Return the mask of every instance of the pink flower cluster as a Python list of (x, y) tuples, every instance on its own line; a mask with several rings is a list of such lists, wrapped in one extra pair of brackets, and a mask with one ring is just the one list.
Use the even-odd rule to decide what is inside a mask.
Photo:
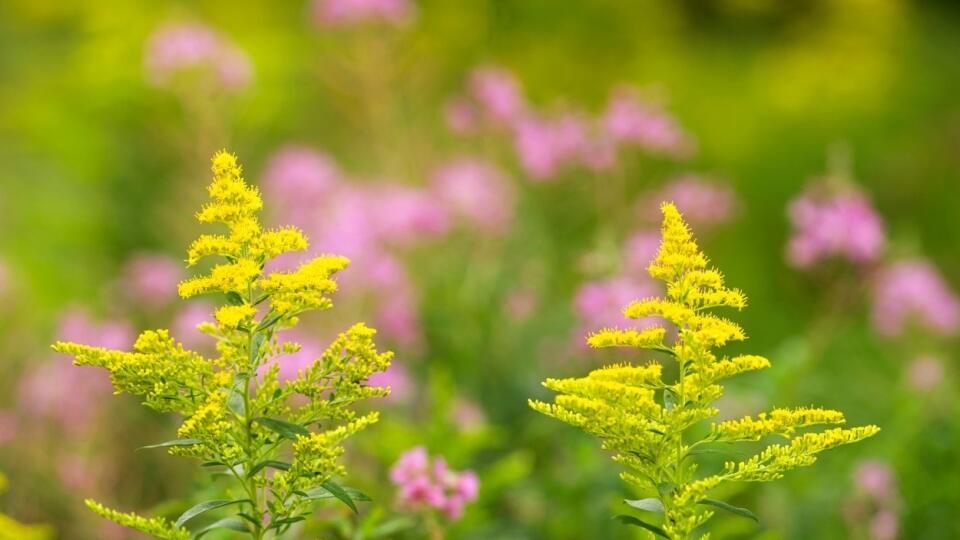
[(960, 328), (960, 300), (933, 265), (928, 261), (920, 259), (898, 261), (878, 271), (873, 288), (872, 321), (878, 332), (887, 336), (898, 336), (903, 334), (909, 323), (914, 323), (923, 328), (939, 335), (955, 335)]
[(893, 471), (887, 463), (877, 460), (869, 460), (861, 463), (855, 471), (854, 481), (856, 493), (845, 509), (846, 518), (852, 528), (859, 529), (866, 525), (866, 531), (870, 540), (896, 540), (899, 529), (899, 521), (897, 515), (897, 509), (899, 505), (899, 496)]
[(836, 190), (824, 184), (814, 184), (790, 204), (788, 212), (794, 230), (787, 249), (787, 257), (790, 264), (798, 268), (809, 268), (822, 259), (833, 257), (842, 257), (859, 264), (873, 262), (882, 254), (886, 241), (883, 222), (864, 194), (851, 188)]
[(400, 26), (409, 23), (415, 15), (414, 7), (409, 0), (314, 0), (312, 8), (314, 20), (319, 25), (325, 27), (340, 27), (353, 26), (366, 23), (382, 23)]
[[(376, 306), (376, 324), (388, 337), (405, 344), (415, 343), (421, 335), (417, 313), (418, 297), (401, 257), (403, 250), (446, 235), (457, 222), (491, 233), (505, 230), (513, 214), (514, 194), (504, 174), (492, 165), (477, 159), (462, 157), (440, 166), (434, 174), (433, 184), (426, 188), (418, 188), (394, 182), (361, 180), (348, 177), (329, 156), (301, 147), (289, 147), (279, 151), (269, 162), (264, 177), (265, 194), (288, 222), (292, 222), (307, 232), (315, 253), (336, 253), (349, 257), (354, 263), (341, 279), (348, 281), (353, 289), (372, 293)], [(306, 257), (290, 257), (278, 264), (288, 266)]]
[(626, 318), (622, 312), (625, 306), (636, 300), (657, 295), (659, 291), (653, 281), (640, 275), (640, 277), (619, 276), (602, 280), (589, 281), (581, 285), (575, 294), (574, 305), (578, 323), (573, 338), (585, 348), (585, 336), (604, 328), (644, 328), (654, 323), (653, 319), (635, 320)]
[[(37, 364), (21, 377), (17, 391), (19, 408), (23, 414), (32, 418), (53, 421), (68, 433), (82, 433), (94, 424), (104, 398), (111, 394), (111, 385), (106, 374), (97, 369), (78, 367), (59, 356)], [(80, 342), (112, 349), (128, 349), (133, 343), (133, 331), (126, 323), (109, 321), (100, 323), (94, 320), (85, 311), (73, 310), (64, 314), (57, 335), (59, 340)]]
[(150, 310), (154, 310), (167, 305), (172, 301), (178, 298), (177, 286), (184, 276), (182, 263), (166, 255), (147, 253), (133, 255), (126, 263), (122, 271), (120, 285), (127, 297)]
[(434, 509), (440, 511), (448, 520), (456, 520), (461, 518), (467, 504), (476, 500), (479, 492), (479, 479), (473, 471), (455, 472), (449, 469), (445, 460), (441, 457), (436, 457), (431, 461), (425, 448), (417, 447), (405, 452), (394, 465), (390, 472), (391, 481), (399, 488), (398, 499), (402, 506), (415, 511)]
[(214, 88), (229, 91), (240, 91), (248, 85), (252, 77), (252, 69), (248, 57), (237, 47), (213, 29), (198, 23), (179, 23), (162, 26), (156, 30), (147, 43), (145, 57), (145, 66), (148, 81), (156, 86), (167, 87), (173, 85), (175, 80), (184, 76), (199, 76)]
[(516, 154), (525, 172), (535, 181), (551, 180), (570, 167), (582, 167), (596, 171), (608, 170), (615, 165), (619, 148), (631, 146), (642, 148), (649, 152), (684, 158), (693, 150), (693, 144), (673, 118), (658, 106), (643, 100), (639, 92), (629, 87), (618, 88), (612, 94), (605, 111), (596, 118), (581, 111), (566, 109), (556, 112), (537, 110), (528, 103), (521, 87), (513, 75), (502, 69), (487, 67), (475, 70), (470, 76), (464, 95), (456, 97), (448, 103), (446, 110), (447, 123), (456, 133), (469, 134), (491, 129), (511, 132)]
[(641, 218), (648, 222), (657, 223), (660, 218), (660, 205), (666, 201), (671, 201), (677, 206), (688, 223), (698, 226), (712, 226), (727, 222), (734, 216), (737, 205), (736, 195), (731, 187), (727, 184), (688, 174), (673, 179), (664, 186), (642, 197), (638, 203), (638, 210)]

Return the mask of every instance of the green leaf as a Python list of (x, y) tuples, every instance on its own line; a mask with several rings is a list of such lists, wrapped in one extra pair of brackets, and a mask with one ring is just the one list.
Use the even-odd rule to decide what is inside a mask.
[(634, 508), (651, 512), (663, 513), (665, 509), (661, 500), (657, 498), (643, 498), (645, 499), (633, 500), (624, 499), (624, 502)]
[(263, 345), (266, 340), (266, 335), (258, 333), (252, 337), (249, 357), (251, 366), (255, 366), (259, 357), (260, 351)]
[(675, 483), (669, 482), (664, 482), (657, 485), (657, 489), (659, 494), (663, 496), (673, 492), (677, 487)]
[(288, 439), (296, 439), (298, 435), (309, 436), (309, 431), (301, 425), (288, 422), (282, 420), (263, 417), (254, 418), (254, 421)]
[(287, 470), (291, 467), (291, 463), (275, 460), (265, 460), (254, 465), (247, 473), (247, 478), (250, 478), (266, 467), (282, 470)]
[(659, 536), (670, 539), (665, 531), (659, 527), (645, 522), (633, 516), (625, 515), (619, 515), (614, 518), (622, 523), (635, 526), (641, 527)]
[(317, 500), (333, 498), (337, 498), (349, 507), (356, 513), (359, 513), (354, 501), (368, 502), (371, 501), (370, 497), (355, 489), (343, 487), (332, 481), (323, 482), (322, 487), (314, 488), (307, 492), (303, 500)]
[(177, 447), (192, 446), (201, 443), (201, 441), (197, 439), (175, 439), (151, 445), (143, 446), (136, 450), (141, 450), (159, 448)]
[(175, 523), (175, 527), (180, 527), (190, 520), (208, 511), (225, 506), (247, 502), (253, 502), (248, 499), (231, 500), (225, 499), (216, 499), (197, 504), (186, 511), (179, 517)]
[(256, 331), (258, 332), (263, 330), (269, 328), (278, 322), (283, 316), (283, 314), (278, 314), (266, 318), (257, 326)]
[(235, 388), (231, 390), (227, 401), (227, 405), (230, 410), (241, 417), (245, 417), (246, 414), (244, 398), (241, 392)]
[(277, 529), (302, 521), (306, 519), (304, 516), (293, 516), (291, 517), (285, 517), (270, 523), (268, 529), (276, 528)]
[(702, 499), (698, 503), (722, 509), (745, 518), (751, 519), (756, 522), (760, 522), (755, 514), (748, 509), (734, 506), (720, 500), (708, 499)]
[(251, 532), (243, 520), (236, 517), (228, 517), (217, 521), (197, 531), (194, 536), (194, 540), (199, 539), (207, 533), (217, 529), (227, 529), (242, 532)]
[(244, 301), (241, 295), (235, 291), (231, 291), (226, 293), (226, 298), (228, 302), (232, 305), (243, 305)]
[(352, 509), (354, 513), (358, 513), (358, 510), (354, 502), (349, 493), (344, 490), (341, 486), (332, 481), (328, 481), (321, 484), (325, 488), (335, 497)]

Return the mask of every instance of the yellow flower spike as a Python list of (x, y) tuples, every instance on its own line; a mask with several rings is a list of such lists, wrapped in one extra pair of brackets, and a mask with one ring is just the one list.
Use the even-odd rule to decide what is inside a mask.
[(222, 327), (226, 329), (236, 329), (242, 324), (248, 323), (256, 316), (257, 312), (256, 308), (248, 304), (241, 305), (230, 305), (219, 308), (215, 313), (215, 318)]
[[(230, 508), (238, 515), (263, 517), (268, 523), (289, 522), (313, 513), (316, 500), (305, 493), (346, 472), (338, 461), (346, 439), (376, 421), (377, 413), (359, 414), (351, 407), (361, 400), (389, 395), (389, 389), (369, 386), (368, 377), (388, 370), (393, 354), (375, 349), (374, 330), (360, 323), (341, 335), (317, 361), (292, 381), (279, 381), (281, 355), (296, 351), (300, 346), (278, 338), (277, 333), (297, 325), (300, 313), (332, 307), (330, 296), (338, 288), (333, 275), (347, 267), (348, 259), (331, 255), (318, 257), (294, 271), (264, 274), (264, 265), (282, 253), (307, 250), (309, 240), (295, 226), (264, 230), (257, 215), (264, 205), (258, 190), (245, 182), (235, 156), (223, 150), (212, 158), (213, 179), (207, 190), (211, 200), (196, 214), (197, 220), (227, 229), (202, 235), (189, 245), (186, 263), (191, 267), (207, 257), (222, 257), (206, 274), (195, 276), (179, 284), (179, 294), (186, 298), (208, 293), (225, 302), (212, 313), (216, 324), (205, 322), (197, 328), (216, 339), (217, 356), (211, 359), (185, 349), (164, 330), (142, 332), (131, 353), (71, 343), (56, 343), (53, 349), (74, 356), (76, 365), (101, 367), (108, 371), (116, 391), (142, 396), (145, 405), (158, 411), (175, 412), (184, 417), (175, 440), (161, 443), (171, 454), (194, 457), (220, 466), (237, 481), (221, 494), (238, 500)], [(189, 510), (173, 525), (163, 520), (116, 512), (91, 501), (87, 505), (99, 515), (126, 527), (169, 540), (187, 540), (192, 534), (180, 526), (193, 517)], [(284, 463), (291, 454), (295, 457), (287, 470), (267, 473), (266, 464)]]
[[(719, 414), (713, 404), (724, 392), (719, 382), (732, 376), (769, 367), (769, 359), (753, 355), (718, 358), (713, 349), (747, 338), (742, 328), (732, 321), (707, 311), (716, 308), (743, 309), (748, 301), (740, 290), (726, 287), (722, 273), (711, 267), (673, 203), (663, 204), (662, 244), (648, 270), (652, 277), (665, 283), (666, 295), (662, 298), (639, 299), (624, 308), (624, 316), (635, 319), (660, 318), (676, 326), (671, 343), (663, 343), (668, 333), (661, 327), (638, 330), (603, 329), (588, 336), (588, 344), (594, 348), (617, 347), (652, 350), (670, 355), (677, 362), (677, 379), (664, 383), (660, 363), (620, 364), (592, 371), (586, 378), (548, 379), (543, 385), (557, 393), (552, 404), (530, 399), (529, 405), (535, 410), (603, 439), (602, 448), (614, 452), (613, 460), (627, 468), (620, 477), (647, 498), (657, 498), (664, 507), (663, 533), (672, 540), (688, 540), (693, 531), (713, 517), (716, 510), (702, 504), (709, 492), (727, 481), (774, 481), (790, 469), (814, 463), (819, 452), (870, 437), (878, 432), (877, 426), (829, 429), (819, 433), (805, 431), (813, 427), (846, 423), (841, 412), (818, 408), (775, 409), (769, 413), (713, 424), (709, 430), (691, 429)], [(742, 463), (729, 463), (719, 472), (698, 477), (692, 451), (699, 445), (763, 440), (771, 435), (789, 438), (789, 444), (768, 446), (763, 452)]]

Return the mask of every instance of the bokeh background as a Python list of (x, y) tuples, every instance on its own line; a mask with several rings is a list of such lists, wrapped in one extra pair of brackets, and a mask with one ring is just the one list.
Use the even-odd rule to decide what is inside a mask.
[(193, 327), (209, 315), (208, 305), (176, 299), (186, 245), (200, 231), (192, 216), (204, 199), (212, 152), (229, 147), (264, 193), (270, 222), (303, 226), (317, 251), (343, 253), (353, 258), (333, 309), (303, 323), (304, 353), (289, 360), (293, 372), (332, 336), (359, 318), (377, 326), (398, 364), (381, 382), (395, 388), (379, 425), (355, 438), (347, 458), (351, 484), (375, 497), (358, 519), (331, 508), (320, 511), (334, 527), (298, 531), (302, 538), (374, 538), (377, 524), (400, 523), (382, 538), (423, 538), (397, 521), (410, 514), (390, 480), (389, 467), (417, 445), (480, 478), (479, 498), (457, 513), (437, 515), (435, 529), (451, 539), (622, 539), (643, 537), (611, 520), (631, 494), (597, 441), (528, 409), (527, 397), (545, 397), (541, 379), (580, 373), (624, 355), (586, 351), (583, 335), (619, 321), (622, 304), (657, 291), (643, 270), (656, 244), (656, 204), (672, 198), (687, 215), (708, 254), (751, 302), (737, 317), (752, 339), (729, 350), (768, 355), (774, 368), (733, 382), (720, 407), (728, 417), (772, 407), (815, 404), (844, 410), (852, 425), (878, 423), (880, 436), (833, 452), (776, 484), (740, 486), (720, 495), (760, 516), (760, 524), (723, 514), (713, 521), (714, 538), (947, 539), (960, 537), (960, 439), (956, 336), (960, 328), (960, 196), (960, 5), (952, 1), (860, 0), (505, 1), (297, 0), (258, 3), (203, 0), (192, 2), (3, 0), (0, 9), (0, 469), (7, 479), (0, 510), (22, 522), (49, 526), (13, 533), (9, 538), (136, 539), (106, 525), (82, 507), (88, 495), (120, 508), (175, 516), (206, 481), (193, 462), (133, 448), (167, 439), (178, 421), (144, 410), (129, 396), (114, 397), (105, 375), (51, 354), (48, 344), (61, 337), (127, 348), (138, 330), (168, 326), (190, 346), (211, 347)]

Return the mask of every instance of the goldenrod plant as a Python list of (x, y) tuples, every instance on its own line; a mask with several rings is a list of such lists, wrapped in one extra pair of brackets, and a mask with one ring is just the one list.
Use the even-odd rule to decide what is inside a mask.
[[(358, 413), (349, 407), (362, 399), (387, 396), (389, 389), (366, 385), (369, 375), (387, 370), (392, 354), (378, 352), (374, 344), (375, 330), (358, 323), (335, 339), (326, 351), (292, 381), (280, 382), (278, 373), (283, 354), (297, 351), (298, 344), (278, 339), (279, 332), (295, 326), (302, 312), (330, 309), (337, 286), (334, 275), (348, 266), (347, 258), (322, 255), (290, 272), (265, 272), (264, 265), (282, 253), (306, 250), (308, 240), (296, 228), (263, 229), (257, 216), (263, 205), (258, 189), (245, 184), (235, 156), (224, 151), (212, 158), (214, 179), (208, 190), (212, 200), (196, 215), (200, 222), (225, 224), (226, 234), (202, 234), (189, 248), (187, 262), (190, 267), (209, 255), (223, 258), (208, 273), (185, 281), (179, 285), (180, 296), (215, 295), (224, 302), (199, 329), (217, 340), (217, 356), (211, 359), (185, 349), (165, 330), (142, 332), (130, 353), (59, 341), (53, 349), (75, 356), (76, 365), (107, 368), (116, 392), (142, 396), (146, 406), (158, 411), (179, 413), (184, 419), (175, 439), (150, 446), (167, 449), (171, 454), (191, 457), (233, 479), (225, 489), (226, 497), (197, 503), (173, 522), (115, 511), (89, 500), (86, 505), (104, 518), (163, 539), (178, 540), (195, 538), (215, 529), (242, 531), (257, 539), (279, 537), (294, 524), (310, 517), (318, 500), (338, 499), (356, 511), (355, 501), (367, 497), (334, 481), (347, 472), (338, 462), (345, 439), (378, 420), (377, 412)], [(233, 513), (215, 521), (203, 514), (223, 508)]]
[[(756, 482), (778, 480), (788, 470), (813, 464), (821, 451), (868, 438), (880, 430), (875, 425), (847, 428), (833, 427), (815, 433), (805, 428), (844, 425), (845, 419), (841, 412), (817, 408), (778, 409), (751, 417), (702, 425), (719, 414), (713, 404), (723, 393), (722, 381), (733, 376), (771, 366), (767, 358), (751, 355), (728, 357), (718, 354), (715, 349), (747, 337), (738, 324), (708, 311), (721, 307), (741, 309), (747, 304), (742, 291), (725, 287), (722, 274), (710, 266), (675, 206), (663, 203), (662, 245), (648, 269), (651, 276), (666, 283), (666, 297), (641, 299), (625, 307), (624, 314), (631, 319), (658, 318), (676, 327), (671, 333), (662, 325), (640, 329), (603, 329), (588, 337), (590, 347), (621, 347), (655, 350), (676, 362), (676, 377), (664, 380), (661, 363), (613, 365), (592, 371), (585, 378), (547, 379), (543, 385), (558, 393), (553, 404), (530, 400), (531, 408), (577, 427), (603, 440), (603, 448), (615, 452), (613, 460), (627, 467), (620, 478), (648, 497), (625, 502), (633, 507), (663, 516), (654, 522), (629, 515), (617, 516), (625, 523), (642, 527), (654, 535), (673, 540), (687, 540), (720, 509), (756, 519), (750, 511), (708, 497), (710, 492), (725, 482)], [(718, 471), (700, 475), (694, 457), (712, 444), (768, 440), (773, 437), (782, 438), (743, 462), (728, 462)]]

